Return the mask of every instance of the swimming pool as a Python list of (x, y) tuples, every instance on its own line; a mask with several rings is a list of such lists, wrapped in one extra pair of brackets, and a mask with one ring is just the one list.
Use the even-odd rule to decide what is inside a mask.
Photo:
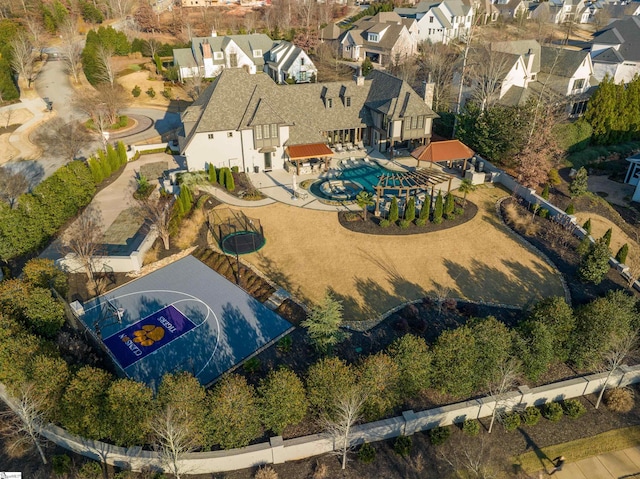
[(310, 186), (309, 190), (313, 195), (322, 199), (333, 200), (353, 200), (359, 191), (351, 191), (347, 198), (342, 191), (334, 196), (327, 187), (328, 182), (342, 181), (350, 185), (356, 184), (366, 191), (373, 193), (375, 192), (374, 187), (378, 184), (379, 178), (382, 174), (387, 174), (398, 173), (382, 167), (375, 163), (371, 162), (360, 162), (355, 166), (346, 167), (337, 177), (317, 181)]

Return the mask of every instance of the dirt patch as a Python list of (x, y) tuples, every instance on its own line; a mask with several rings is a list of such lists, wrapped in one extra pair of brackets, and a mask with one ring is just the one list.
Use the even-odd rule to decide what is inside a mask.
[(0, 128), (0, 165), (1, 165), (17, 157), (21, 152), (10, 144), (9, 139), (12, 133), (20, 126), (31, 120), (34, 116), (27, 108), (23, 108), (11, 111), (8, 128), (6, 128), (8, 111), (0, 112), (0, 125), (4, 128)]

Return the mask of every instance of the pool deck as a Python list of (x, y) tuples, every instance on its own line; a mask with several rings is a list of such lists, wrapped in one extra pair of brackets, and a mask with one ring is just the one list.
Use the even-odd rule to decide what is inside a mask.
[[(411, 157), (398, 157), (391, 160), (378, 151), (374, 150), (368, 153), (364, 151), (346, 152), (336, 155), (332, 158), (328, 172), (310, 174), (297, 176), (298, 192), (302, 194), (306, 193), (306, 197), (293, 197), (293, 175), (283, 170), (248, 174), (255, 187), (272, 200), (294, 206), (323, 211), (361, 211), (357, 204), (349, 204), (331, 205), (323, 203), (317, 198), (299, 186), (305, 180), (323, 178), (329, 179), (338, 177), (340, 173), (339, 166), (343, 161), (353, 159), (361, 161), (366, 157), (380, 166), (387, 169), (400, 172), (414, 171), (416, 167), (416, 160)], [(243, 201), (241, 206), (261, 206), (265, 204), (264, 200), (259, 202)], [(461, 182), (460, 177), (454, 177), (452, 184), (452, 190), (458, 188)], [(446, 191), (448, 185), (442, 184), (439, 189)], [(442, 170), (439, 165), (433, 166)], [(219, 198), (226, 202), (224, 198)]]

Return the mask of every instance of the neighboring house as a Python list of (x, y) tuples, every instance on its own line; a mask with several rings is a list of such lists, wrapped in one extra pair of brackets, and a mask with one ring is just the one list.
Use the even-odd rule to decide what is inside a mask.
[(530, 14), (529, 7), (529, 2), (524, 0), (512, 0), (505, 2), (497, 2), (495, 5), (496, 9), (498, 10), (501, 17), (506, 20), (511, 20), (519, 18), (529, 18)]
[(627, 3), (609, 3), (602, 0), (589, 3), (590, 14), (591, 12), (590, 20), (595, 21), (596, 15), (603, 15), (607, 23), (629, 16), (636, 15), (640, 15), (640, 1), (634, 1)]
[(238, 35), (219, 37), (213, 31), (211, 37), (195, 37), (191, 39), (192, 43), (191, 48), (179, 49), (174, 49), (174, 63), (178, 68), (181, 82), (188, 78), (199, 75), (205, 78), (212, 78), (216, 76), (225, 68), (244, 68), (251, 74), (264, 70), (266, 57), (276, 43), (266, 35), (262, 34)]
[(344, 32), (336, 23), (329, 23), (328, 25), (319, 31), (319, 37), (318, 39), (320, 43), (326, 43), (333, 47), (338, 47), (340, 40), (340, 38)]
[(547, 23), (561, 24), (570, 22), (583, 24), (588, 22), (591, 16), (591, 11), (586, 4), (584, 0), (551, 0), (544, 2), (530, 3), (530, 18)]
[(277, 83), (283, 84), (288, 82), (299, 83), (315, 82), (317, 78), (317, 69), (307, 54), (300, 48), (287, 41), (282, 41), (268, 52), (268, 58), (265, 67), (265, 72)]
[(615, 21), (595, 34), (591, 44), (591, 58), (596, 79), (600, 82), (607, 74), (617, 83), (629, 83), (635, 75), (640, 73), (640, 16), (631, 16)]
[(481, 24), (485, 24), (497, 21), (500, 15), (500, 11), (492, 0), (464, 0), (464, 3), (470, 6), (475, 15), (476, 20)]
[(572, 50), (543, 46), (541, 50), (541, 67), (536, 85), (531, 87), (540, 92), (543, 87), (543, 92), (549, 97), (556, 95), (555, 101), (565, 101), (567, 105), (567, 112), (569, 116), (574, 117), (582, 115), (586, 109), (587, 102), (598, 83), (594, 76), (594, 70), (588, 50)]
[(217, 167), (237, 167), (242, 171), (280, 170), (284, 168), (293, 147), (324, 157), (332, 154), (327, 145), (358, 143), (384, 151), (390, 148), (404, 146), (412, 148), (430, 141), (433, 118), (437, 117), (423, 98), (405, 82), (382, 71), (374, 71), (366, 78), (357, 75), (352, 82), (335, 82), (291, 85), (287, 87), (278, 86), (266, 75), (251, 75), (241, 69), (228, 69), (223, 71), (205, 91), (182, 115), (183, 131), (179, 137), (180, 151), (185, 157), (189, 171), (204, 170), (211, 164)]
[(416, 36), (411, 34), (411, 30), (417, 32), (414, 20), (402, 18), (393, 12), (381, 12), (372, 17), (365, 17), (356, 22), (353, 29), (346, 31), (340, 38), (339, 55), (344, 58), (356, 61), (363, 60), (368, 57), (373, 63), (385, 66), (402, 61), (417, 52), (417, 41)]
[(443, 0), (439, 2), (432, 2), (424, 1), (411, 8), (397, 8), (393, 11), (403, 18), (414, 19), (417, 24), (417, 42), (428, 41), (432, 43), (449, 43), (452, 39), (464, 38), (470, 31), (473, 20), (473, 7), (458, 0)]

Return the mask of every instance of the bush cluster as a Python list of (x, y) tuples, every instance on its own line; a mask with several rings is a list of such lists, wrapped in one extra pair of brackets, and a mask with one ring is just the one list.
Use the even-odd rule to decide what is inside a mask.
[(127, 162), (127, 158), (126, 147), (122, 142), (118, 142), (115, 150), (112, 145), (108, 144), (105, 150), (99, 150), (96, 155), (91, 157), (87, 160), (87, 164), (94, 182), (97, 185), (103, 181), (124, 166)]
[(633, 391), (627, 388), (613, 388), (605, 391), (603, 399), (606, 408), (614, 412), (626, 413), (631, 411), (634, 406), (634, 398)]

